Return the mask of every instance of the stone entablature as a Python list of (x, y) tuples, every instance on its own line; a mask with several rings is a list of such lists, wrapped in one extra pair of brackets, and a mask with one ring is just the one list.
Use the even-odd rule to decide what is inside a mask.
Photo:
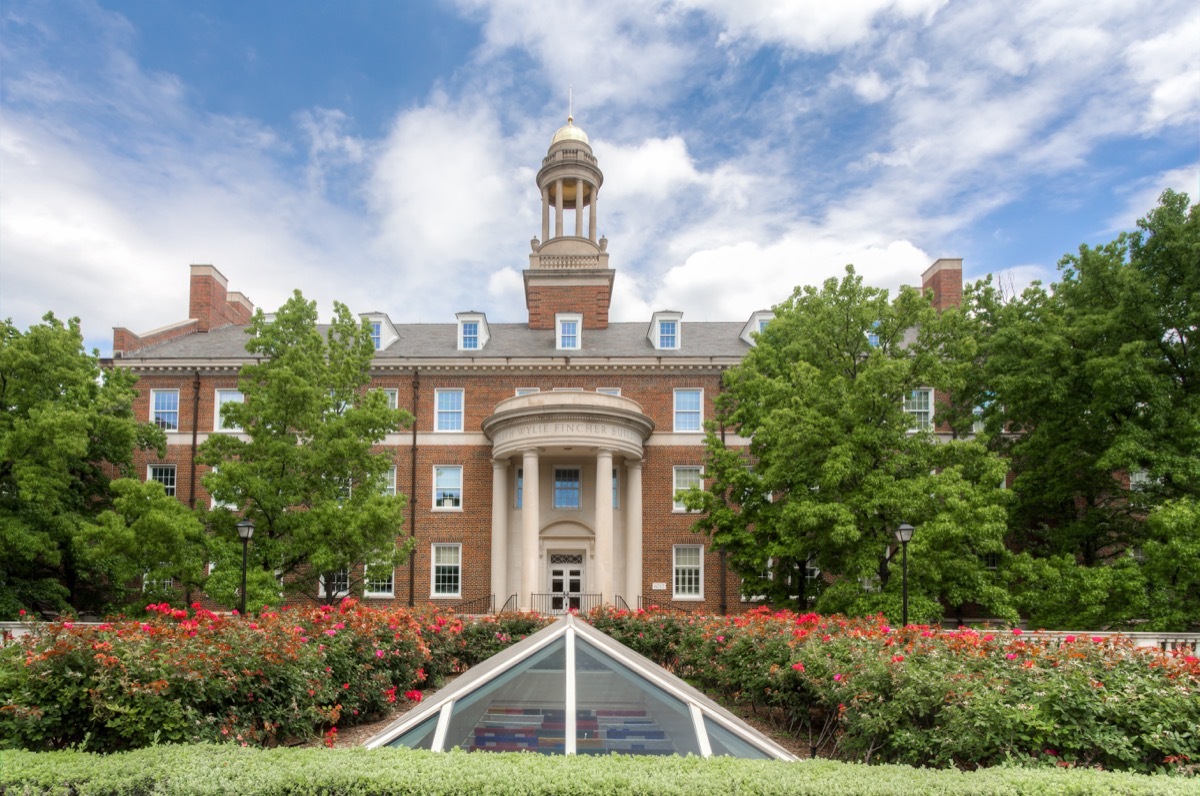
[(654, 430), (654, 422), (644, 414), (640, 405), (632, 399), (596, 393), (561, 393), (551, 392), (512, 397), (498, 403), (494, 412), (483, 424), (483, 432), (493, 443), (493, 457), (499, 459), (531, 449), (554, 449), (566, 447), (605, 449), (632, 459), (642, 459), (644, 444)]

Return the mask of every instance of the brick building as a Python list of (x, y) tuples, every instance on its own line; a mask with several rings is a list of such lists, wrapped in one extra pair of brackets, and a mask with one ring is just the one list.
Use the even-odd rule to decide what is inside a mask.
[[(622, 605), (671, 604), (713, 612), (739, 609), (739, 580), (690, 528), (696, 519), (675, 502), (676, 491), (701, 482), (704, 421), (711, 418), (723, 371), (740, 361), (772, 313), (758, 310), (735, 322), (686, 322), (680, 312), (664, 310), (633, 324), (608, 322), (614, 272), (609, 266), (606, 239), (596, 237), (597, 200), (603, 177), (584, 132), (570, 121), (555, 134), (537, 177), (542, 203), (541, 238), (534, 238), (524, 278), (528, 323), (490, 323), (483, 312), (462, 312), (446, 324), (398, 324), (382, 313), (364, 313), (377, 347), (371, 382), (416, 416), (415, 429), (391, 435), (383, 443), (394, 458), (396, 485), (411, 498), (406, 528), (418, 541), (411, 565), (388, 575), (372, 572), (363, 597), (369, 601), (528, 608), (547, 612), (602, 603)], [(237, 433), (220, 427), (219, 404), (236, 399), (238, 369), (247, 359), (244, 328), (254, 308), (212, 265), (192, 265), (188, 320), (140, 335), (115, 328), (113, 367), (129, 368), (140, 376), (136, 413), (167, 430), (167, 457), (144, 461), (144, 476), (163, 482), (180, 500), (195, 506), (208, 501), (194, 457), (197, 446), (211, 433)], [(938, 260), (922, 277), (940, 307), (961, 295), (961, 260)], [(935, 402), (929, 391), (917, 391), (909, 407), (921, 424), (931, 422)]]

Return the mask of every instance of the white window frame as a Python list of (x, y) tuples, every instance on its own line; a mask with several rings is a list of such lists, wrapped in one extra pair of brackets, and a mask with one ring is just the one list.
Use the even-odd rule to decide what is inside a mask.
[(599, 394), (614, 396), (621, 396), (621, 387), (598, 387), (595, 391)]
[(672, 504), (674, 513), (699, 513), (695, 511), (691, 511), (676, 498), (680, 492), (690, 489), (693, 484), (680, 485), (680, 475), (684, 472), (694, 472), (699, 476), (696, 484), (703, 490), (704, 472), (703, 465), (675, 465), (673, 469), (673, 479)]
[[(704, 545), (688, 544), (673, 545), (672, 552), (672, 600), (687, 601), (702, 601), (704, 597)], [(685, 571), (696, 573), (696, 592), (680, 590), (680, 576)], [(680, 564), (680, 552), (685, 551), (698, 553), (698, 562), (693, 564), (690, 560)]]
[(384, 477), (382, 493), (387, 496), (396, 496), (396, 487), (397, 469), (395, 465), (392, 465)]
[(174, 581), (172, 577), (160, 578), (150, 578), (151, 573), (148, 571), (143, 574), (142, 591), (144, 593), (153, 589), (154, 591), (174, 589)]
[(382, 322), (378, 321), (371, 321), (369, 326), (370, 330), (370, 337), (375, 350), (380, 350), (382, 347)]
[[(903, 410), (912, 419), (913, 423), (910, 429), (910, 433), (934, 430), (934, 397), (932, 388), (916, 388), (907, 394), (903, 400)], [(918, 394), (923, 394), (927, 405), (927, 409), (918, 408), (917, 399)]]
[[(176, 464), (161, 463), (151, 463), (147, 465), (147, 481), (155, 481), (162, 484), (167, 495), (173, 497), (177, 496), (178, 474), (178, 469)], [(170, 473), (170, 484), (165, 483), (162, 479), (155, 477), (155, 469), (161, 469), (163, 474)]]
[[(432, 497), (432, 511), (439, 512), (461, 512), (463, 500), (463, 465), (434, 465), (433, 470)], [(438, 482), (439, 470), (447, 475), (453, 472), (457, 472), (458, 505), (441, 505), (439, 498), (439, 489)], [(456, 487), (442, 486), (442, 490), (450, 490)]]
[[(463, 571), (462, 562), (462, 545), (458, 543), (432, 543), (431, 548), (430, 571), (430, 595), (432, 599), (456, 599), (462, 596)], [(438, 566), (453, 567), (457, 570), (457, 591), (451, 592), (438, 590)], [(439, 549), (455, 551), (456, 563), (452, 564), (438, 564), (438, 553)]]
[[(555, 315), (556, 347), (559, 350), (580, 350), (582, 346), (583, 316), (577, 313), (559, 313)], [(566, 345), (568, 336), (565, 332), (564, 326), (569, 323), (573, 324), (573, 336), (574, 345)]]
[[(336, 589), (337, 581), (335, 578), (335, 590), (332, 597), (345, 597), (350, 595), (350, 574), (348, 568), (344, 568), (335, 572), (335, 576), (340, 575), (344, 575), (345, 589)], [(324, 598), (327, 596), (323, 574), (318, 576), (318, 596)]]
[(480, 325), (478, 320), (471, 320), (464, 320), (460, 322), (460, 346), (461, 350), (480, 350)]
[[(465, 426), (465, 391), (460, 388), (455, 389), (435, 389), (435, 433), (463, 433)], [(443, 396), (449, 397), (458, 394), (458, 408), (443, 409), (441, 402)], [(448, 420), (448, 427), (443, 427), (443, 416)]]
[(519, 387), (515, 389), (515, 395), (519, 397), (520, 396), (535, 394), (540, 393), (540, 388), (536, 387)]
[[(702, 433), (704, 421), (704, 388), (675, 388), (673, 392), (673, 431), (677, 433)], [(680, 397), (684, 394), (696, 394), (698, 398), (698, 409), (680, 409)], [(681, 417), (690, 417), (694, 415), (696, 419), (695, 424), (697, 428), (691, 428), (691, 423), (681, 424)], [(687, 424), (687, 428), (680, 427)]]
[(386, 590), (372, 589), (372, 580), (368, 567), (364, 565), (363, 592), (364, 598), (390, 598), (395, 596), (395, 568), (391, 569), (388, 575), (387, 580), (389, 586)]
[(679, 321), (675, 319), (662, 319), (658, 321), (658, 348), (661, 350), (677, 350), (679, 347)]
[(523, 509), (523, 481), (524, 479), (522, 467), (517, 467), (515, 473), (515, 482), (514, 509), (519, 510)]
[(394, 410), (399, 409), (399, 392), (398, 388), (380, 388), (386, 397), (388, 408)]
[[(552, 485), (552, 506), (554, 510), (573, 511), (581, 510), (583, 506), (583, 468), (577, 465), (572, 466), (554, 466), (554, 481)], [(577, 497), (577, 503), (573, 505), (560, 505), (559, 500), (559, 472), (574, 472), (578, 476), (574, 482), (576, 486), (574, 493)]]
[[(180, 428), (180, 389), (151, 389), (150, 394), (149, 422), (157, 426), (165, 432), (177, 432)], [(158, 420), (160, 412), (157, 408), (157, 398), (161, 396), (174, 395), (174, 409), (161, 410), (161, 415), (174, 415), (174, 425), (168, 426)]]
[[(225, 403), (244, 403), (244, 396), (241, 391), (235, 388), (216, 388), (214, 392), (214, 419), (213, 428), (216, 433), (239, 433), (243, 431), (242, 426), (224, 425), (221, 415), (221, 410)], [(229, 398), (225, 398), (221, 396), (234, 392), (237, 396), (236, 400)]]

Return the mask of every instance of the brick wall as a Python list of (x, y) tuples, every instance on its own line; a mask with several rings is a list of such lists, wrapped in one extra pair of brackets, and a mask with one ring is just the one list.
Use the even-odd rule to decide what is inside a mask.
[(940, 258), (931, 265), (922, 275), (922, 289), (934, 291), (933, 305), (939, 312), (950, 307), (961, 305), (962, 297), (962, 259)]
[(583, 329), (607, 329), (611, 292), (611, 284), (575, 286), (561, 286), (527, 285), (526, 299), (529, 316), (529, 328), (554, 330), (556, 313), (580, 313), (583, 317)]

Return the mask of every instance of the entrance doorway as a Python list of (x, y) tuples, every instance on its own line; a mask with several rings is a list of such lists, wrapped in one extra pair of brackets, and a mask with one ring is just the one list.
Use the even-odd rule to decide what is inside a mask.
[(581, 610), (584, 590), (584, 553), (551, 553), (550, 558), (549, 580), (550, 604), (553, 613), (561, 613), (572, 610)]

